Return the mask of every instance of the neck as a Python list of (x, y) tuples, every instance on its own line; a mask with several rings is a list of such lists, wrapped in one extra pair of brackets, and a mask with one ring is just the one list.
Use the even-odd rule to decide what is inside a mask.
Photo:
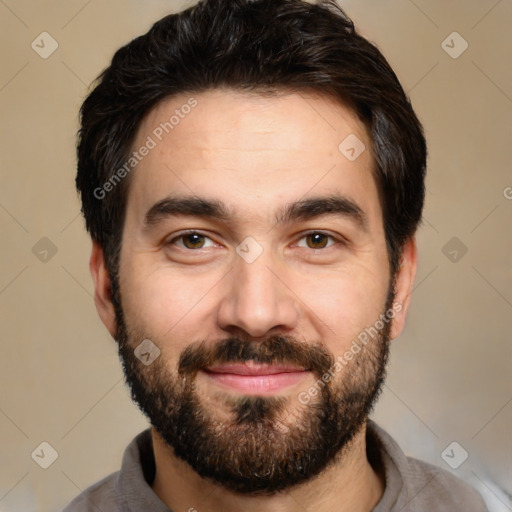
[(268, 496), (252, 496), (235, 493), (199, 476), (188, 464), (177, 458), (158, 433), (152, 428), (152, 434), (156, 468), (153, 490), (171, 510), (210, 512), (235, 512), (241, 510), (249, 512), (256, 511), (281, 512), (296, 511), (298, 507), (305, 510), (321, 510), (325, 512), (370, 512), (380, 500), (384, 490), (384, 480), (369, 463), (366, 452), (366, 426), (363, 426), (350, 445), (346, 447), (338, 461), (312, 480), (276, 494)]

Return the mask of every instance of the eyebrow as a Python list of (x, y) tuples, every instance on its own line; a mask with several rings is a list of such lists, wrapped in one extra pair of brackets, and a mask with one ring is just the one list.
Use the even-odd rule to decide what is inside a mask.
[(359, 227), (365, 231), (369, 231), (369, 224), (367, 215), (361, 207), (354, 201), (348, 197), (337, 195), (332, 196), (312, 198), (296, 201), (284, 207), (282, 211), (276, 218), (276, 223), (284, 223), (299, 220), (310, 220), (322, 216), (331, 214), (345, 217), (355, 222)]
[[(309, 220), (326, 215), (336, 215), (345, 217), (354, 222), (364, 231), (368, 231), (368, 217), (361, 207), (354, 201), (344, 196), (335, 195), (333, 196), (312, 198), (296, 201), (284, 206), (275, 217), (276, 224), (282, 224), (300, 220)], [(149, 229), (170, 217), (177, 216), (193, 216), (213, 219), (225, 222), (231, 221), (237, 216), (227, 208), (221, 201), (193, 196), (169, 196), (154, 204), (146, 213), (144, 219), (144, 229)]]
[(228, 210), (221, 202), (193, 196), (175, 197), (169, 196), (155, 203), (147, 212), (144, 218), (144, 227), (148, 229), (168, 218), (174, 216), (195, 216), (207, 218), (211, 218), (223, 221), (227, 221), (230, 216)]

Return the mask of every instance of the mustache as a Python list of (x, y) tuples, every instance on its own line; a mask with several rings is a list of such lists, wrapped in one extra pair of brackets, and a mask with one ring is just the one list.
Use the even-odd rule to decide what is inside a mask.
[(188, 346), (181, 354), (178, 364), (178, 372), (181, 376), (194, 375), (199, 371), (217, 363), (244, 363), (250, 361), (261, 364), (289, 364), (302, 367), (307, 371), (311, 371), (320, 377), (328, 371), (334, 364), (334, 356), (323, 347), (319, 345), (299, 341), (293, 337), (277, 335), (256, 341), (239, 337), (231, 337), (221, 340), (210, 346), (203, 342)]

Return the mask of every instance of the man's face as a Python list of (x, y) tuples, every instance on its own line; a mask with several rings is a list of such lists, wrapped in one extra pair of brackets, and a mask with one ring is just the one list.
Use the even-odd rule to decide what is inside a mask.
[[(391, 305), (390, 276), (381, 208), (372, 170), (373, 163), (368, 136), (362, 123), (347, 109), (329, 98), (294, 94), (269, 98), (223, 90), (193, 95), (198, 104), (193, 109), (181, 109), (190, 96), (177, 97), (158, 105), (142, 122), (133, 149), (148, 145), (148, 136), (156, 143), (131, 174), (119, 270), (121, 308), (117, 312), (117, 340), (131, 392), (165, 442), (200, 474), (239, 492), (272, 492), (303, 481), (324, 469), (360, 430), (376, 396), (383, 377), (391, 322), (386, 322), (375, 337), (341, 365), (334, 366), (366, 329), (373, 326)], [(137, 358), (133, 350), (146, 338), (160, 350), (159, 358), (147, 366)], [(354, 161), (350, 148), (337, 146), (349, 136), (367, 147)], [(175, 115), (176, 108), (183, 114), (168, 134), (156, 129)], [(321, 380), (330, 369), (332, 378)]]

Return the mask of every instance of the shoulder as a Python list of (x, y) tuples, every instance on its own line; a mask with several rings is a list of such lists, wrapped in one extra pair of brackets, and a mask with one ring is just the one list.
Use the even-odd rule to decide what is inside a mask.
[[(446, 470), (411, 457), (406, 457), (408, 471), (405, 477), (409, 491), (409, 497), (412, 505), (414, 504), (421, 509), (431, 509), (440, 512), (452, 512), (456, 510), (467, 512), (486, 512), (487, 509), (480, 495), (472, 486)], [(411, 510), (415, 510), (415, 506), (411, 506)]]
[(119, 472), (115, 472), (92, 485), (77, 496), (59, 512), (96, 512), (100, 510), (103, 512), (116, 512), (121, 511), (121, 506), (116, 495), (115, 483)]
[(394, 439), (373, 421), (368, 421), (367, 441), (372, 449), (377, 452), (384, 472), (386, 483), (384, 495), (375, 512), (393, 511), (410, 512), (430, 512), (434, 510), (438, 512), (487, 512), (487, 508), (478, 492), (471, 486), (448, 471), (433, 465), (405, 455)]
[(154, 478), (155, 464), (152, 446), (152, 440), (150, 428), (138, 434), (129, 444), (124, 452), (120, 471), (114, 472), (86, 489), (59, 512), (119, 512), (129, 510), (165, 510), (162, 503), (152, 490), (149, 483)]

